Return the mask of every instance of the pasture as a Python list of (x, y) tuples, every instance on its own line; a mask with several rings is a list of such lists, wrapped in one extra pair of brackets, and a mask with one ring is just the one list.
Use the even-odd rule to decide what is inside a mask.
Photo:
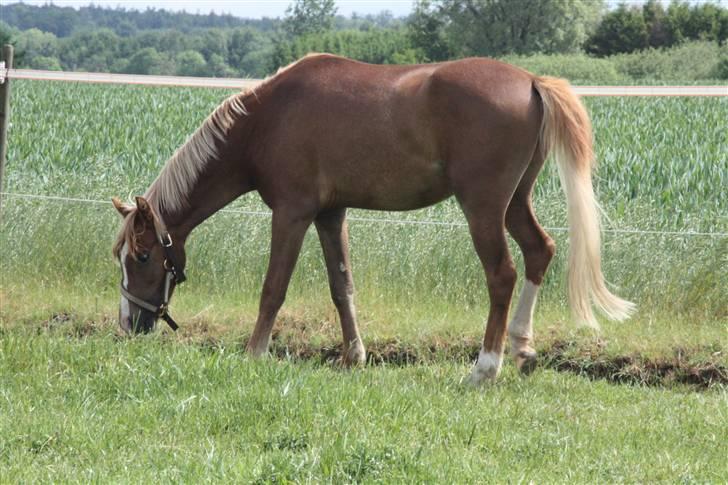
[[(487, 302), (483, 276), (457, 205), (452, 201), (421, 211), (393, 214), (350, 211), (351, 250), (361, 331), (375, 365), (345, 373), (329, 363), (340, 340), (336, 313), (327, 293), (326, 272), (314, 232), (309, 233), (275, 332), (275, 359), (255, 363), (242, 356), (243, 345), (253, 326), (270, 237), (266, 207), (251, 193), (202, 225), (187, 241), (189, 281), (176, 292), (171, 311), (183, 329), (131, 340), (119, 339), (115, 331), (120, 273), (110, 256), (119, 221), (109, 199), (143, 193), (168, 157), (229, 92), (216, 90), (94, 86), (23, 81), (15, 83), (5, 191), (12, 193), (51, 195), (77, 200), (52, 200), (3, 196), (0, 231), (0, 479), (141, 480), (151, 476), (192, 481), (207, 478), (267, 481), (475, 480), (550, 481), (724, 481), (728, 475), (726, 464), (728, 349), (728, 236), (728, 133), (725, 129), (728, 99), (591, 98), (586, 101), (594, 122), (598, 162), (594, 185), (605, 212), (604, 271), (616, 293), (638, 303), (638, 315), (623, 324), (604, 323), (600, 334), (571, 325), (565, 300), (566, 206), (553, 165), (542, 172), (535, 193), (536, 214), (558, 243), (557, 254), (544, 283), (535, 318), (535, 341), (543, 367), (529, 378), (520, 378), (509, 360), (498, 383), (477, 391), (460, 384), (479, 345)], [(520, 254), (513, 248), (521, 274)]]

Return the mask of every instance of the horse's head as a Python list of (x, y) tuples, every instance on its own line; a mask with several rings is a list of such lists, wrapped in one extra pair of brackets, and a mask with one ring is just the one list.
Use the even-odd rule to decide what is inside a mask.
[(146, 200), (142, 197), (136, 197), (136, 206), (123, 203), (116, 198), (112, 200), (116, 209), (124, 219), (123, 225), (114, 248), (114, 254), (119, 261), (122, 272), (121, 295), (119, 322), (122, 329), (127, 332), (146, 333), (152, 330), (157, 319), (161, 317), (175, 330), (176, 325), (167, 312), (167, 307), (175, 286), (183, 281), (185, 277), (183, 272), (185, 256), (182, 244), (174, 244), (163, 223)]

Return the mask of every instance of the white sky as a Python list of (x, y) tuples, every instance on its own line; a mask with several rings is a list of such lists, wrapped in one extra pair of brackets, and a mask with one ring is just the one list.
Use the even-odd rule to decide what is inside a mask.
[[(190, 13), (202, 13), (206, 14), (212, 11), (216, 13), (229, 13), (239, 17), (249, 18), (274, 17), (282, 17), (291, 0), (213, 0), (209, 1), (197, 0), (93, 0), (93, 2), (86, 0), (22, 0), (22, 3), (33, 5), (43, 5), (49, 3), (59, 6), (69, 6), (76, 7), (85, 6), (91, 3), (98, 6), (114, 8), (118, 6), (130, 9), (144, 10), (148, 7), (170, 10), (185, 10)], [(392, 12), (396, 16), (403, 16), (409, 14), (412, 9), (413, 0), (337, 0), (338, 14), (348, 16), (355, 12), (362, 14), (375, 14), (385, 10)], [(3, 3), (14, 3), (14, 0), (3, 0)]]

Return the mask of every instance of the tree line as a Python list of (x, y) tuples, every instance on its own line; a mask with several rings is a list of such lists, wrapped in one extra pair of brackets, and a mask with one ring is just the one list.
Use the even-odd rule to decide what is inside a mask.
[(469, 56), (499, 57), (516, 55), (585, 53), (595, 57), (604, 57), (651, 48), (659, 49), (680, 45), (686, 41), (697, 40), (725, 45), (728, 38), (728, 10), (713, 2), (694, 4), (676, 0), (665, 6), (658, 0), (607, 9), (604, 0), (418, 0), (411, 15), (398, 19), (389, 14), (345, 17), (338, 15), (334, 0), (294, 0), (283, 19), (243, 19), (228, 15), (202, 15), (153, 9), (141, 11), (93, 6), (76, 9), (52, 5), (36, 6), (18, 4), (0, 5), (0, 42), (12, 42), (16, 48), (16, 66), (39, 69), (228, 77), (233, 76), (262, 77), (310, 52), (330, 52), (373, 63), (390, 64), (438, 61)]

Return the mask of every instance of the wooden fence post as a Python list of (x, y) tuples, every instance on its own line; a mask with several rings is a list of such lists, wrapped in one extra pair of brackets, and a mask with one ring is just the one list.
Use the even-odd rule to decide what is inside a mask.
[[(7, 131), (10, 115), (10, 87), (11, 83), (9, 77), (5, 76), (3, 82), (0, 86), (0, 194), (3, 190), (3, 180), (7, 149)], [(2, 51), (6, 69), (11, 69), (13, 66), (13, 45), (4, 45)], [(0, 195), (0, 210), (2, 207), (2, 195)]]

